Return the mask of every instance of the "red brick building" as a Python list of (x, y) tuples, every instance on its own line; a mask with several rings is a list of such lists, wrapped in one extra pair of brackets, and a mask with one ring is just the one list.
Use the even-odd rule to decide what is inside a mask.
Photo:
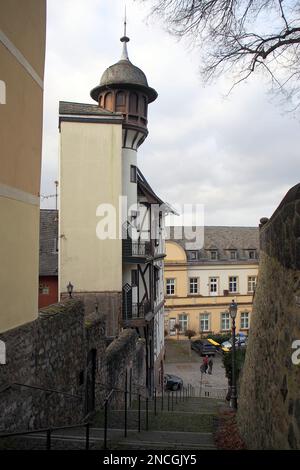
[(52, 304), (58, 301), (58, 210), (40, 210), (40, 248), (39, 271), (39, 301), (38, 306), (41, 308)]

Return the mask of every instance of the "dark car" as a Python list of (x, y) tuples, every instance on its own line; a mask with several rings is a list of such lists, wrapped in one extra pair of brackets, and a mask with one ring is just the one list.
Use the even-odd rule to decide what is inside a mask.
[(215, 356), (216, 351), (216, 347), (207, 341), (203, 340), (194, 340), (196, 341), (192, 341), (191, 345), (192, 349), (199, 353), (199, 355), (204, 356), (208, 355), (209, 356)]
[(183, 386), (183, 381), (180, 377), (170, 374), (166, 374), (164, 378), (164, 380), (165, 390), (169, 390), (173, 391), (180, 390)]

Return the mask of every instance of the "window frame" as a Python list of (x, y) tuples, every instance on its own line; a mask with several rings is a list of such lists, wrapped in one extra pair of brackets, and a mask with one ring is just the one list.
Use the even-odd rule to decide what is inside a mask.
[[(255, 275), (251, 275), (247, 277), (247, 292), (251, 294), (253, 294), (255, 291), (257, 283), (257, 276)], [(254, 282), (254, 287), (252, 284), (252, 289), (249, 289), (249, 287), (251, 284), (251, 283), (253, 284)], [(252, 279), (251, 278), (255, 280), (253, 281), (249, 280)]]
[[(220, 313), (221, 325), (221, 331), (230, 331), (231, 329), (231, 320), (229, 312), (222, 312)], [(224, 326), (226, 327), (224, 329), (223, 325), (223, 321), (225, 322)], [(226, 328), (227, 320), (228, 322), (228, 328)], [(224, 318), (222, 317), (226, 315), (226, 318)]]
[[(250, 318), (250, 312), (246, 311), (242, 311), (240, 315), (240, 329), (245, 330), (249, 330)], [(244, 315), (248, 316), (247, 317), (247, 326), (244, 325), (245, 319)]]
[[(210, 312), (203, 312), (201, 313), (200, 314), (199, 321), (199, 325), (200, 333), (210, 332)], [(201, 326), (202, 322), (207, 322), (207, 329), (202, 329)], [(208, 318), (203, 318), (205, 316)]]
[[(174, 296), (176, 292), (176, 279), (174, 278), (166, 278), (166, 296)], [(168, 287), (173, 287), (174, 292), (172, 293), (168, 293)], [(169, 281), (173, 281), (172, 285), (171, 283), (170, 285)]]
[[(197, 295), (199, 291), (199, 278), (197, 277), (189, 277), (189, 294), (192, 295)], [(196, 285), (196, 290), (192, 292), (192, 284), (194, 289)], [(196, 281), (197, 282), (192, 282), (192, 281)]]
[(130, 182), (133, 183), (137, 183), (137, 166), (135, 165), (130, 165)]
[[(228, 290), (230, 294), (235, 294), (239, 292), (239, 277), (237, 276), (229, 276), (228, 281)], [(236, 290), (231, 290), (231, 284), (235, 284)], [(236, 279), (235, 281), (231, 281), (232, 278)]]
[[(183, 312), (184, 313), (178, 314), (178, 323), (180, 326), (180, 332), (183, 334), (188, 330), (189, 326), (189, 316), (188, 314)], [(182, 328), (182, 321), (185, 325), (186, 323), (186, 328)], [(187, 317), (183, 320), (181, 317), (183, 317), (183, 316)]]

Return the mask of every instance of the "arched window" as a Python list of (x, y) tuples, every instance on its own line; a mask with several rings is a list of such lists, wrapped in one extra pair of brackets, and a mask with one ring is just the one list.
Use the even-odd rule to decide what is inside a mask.
[(130, 93), (129, 110), (129, 112), (133, 114), (137, 114), (138, 112), (138, 95), (135, 93)]
[(148, 106), (147, 98), (145, 97), (143, 97), (143, 116), (146, 117), (147, 117), (147, 104)]
[(125, 93), (122, 91), (118, 92), (117, 91), (116, 98), (116, 112), (125, 112), (126, 108), (125, 110)]
[(105, 95), (104, 104), (104, 108), (110, 111), (113, 111), (112, 97), (112, 93), (110, 92)]

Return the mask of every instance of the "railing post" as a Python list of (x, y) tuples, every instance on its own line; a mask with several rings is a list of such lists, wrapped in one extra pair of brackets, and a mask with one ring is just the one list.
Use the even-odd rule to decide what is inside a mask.
[(163, 411), (164, 399), (164, 395), (163, 386), (162, 384), (162, 388), (161, 403), (161, 411)]
[(155, 387), (154, 392), (154, 413), (155, 417), (157, 414), (157, 407), (156, 409), (157, 404), (156, 400), (156, 396), (157, 392)]
[(108, 417), (108, 402), (106, 399), (105, 404), (105, 411), (104, 428), (104, 450), (107, 450), (107, 435)]
[(86, 423), (86, 449), (88, 452), (89, 448), (89, 441), (90, 427), (90, 423), (88, 423), (90, 422)]
[(171, 408), (173, 412), (174, 410), (174, 392), (172, 392), (171, 398), (172, 396), (171, 401)]
[(176, 405), (178, 402), (178, 389), (176, 389), (175, 395)]
[(148, 400), (149, 400), (147, 396), (146, 401), (146, 428), (147, 432), (149, 429), (149, 410), (148, 408), (149, 404)]
[(141, 396), (139, 393), (138, 398), (138, 432), (141, 432)]
[(127, 390), (125, 390), (124, 395), (124, 437), (127, 437)]
[(47, 450), (51, 450), (51, 430), (50, 427), (47, 431), (46, 442), (46, 448)]
[(167, 408), (169, 412), (170, 410), (170, 392), (168, 392), (168, 396), (167, 405), (168, 405)]

